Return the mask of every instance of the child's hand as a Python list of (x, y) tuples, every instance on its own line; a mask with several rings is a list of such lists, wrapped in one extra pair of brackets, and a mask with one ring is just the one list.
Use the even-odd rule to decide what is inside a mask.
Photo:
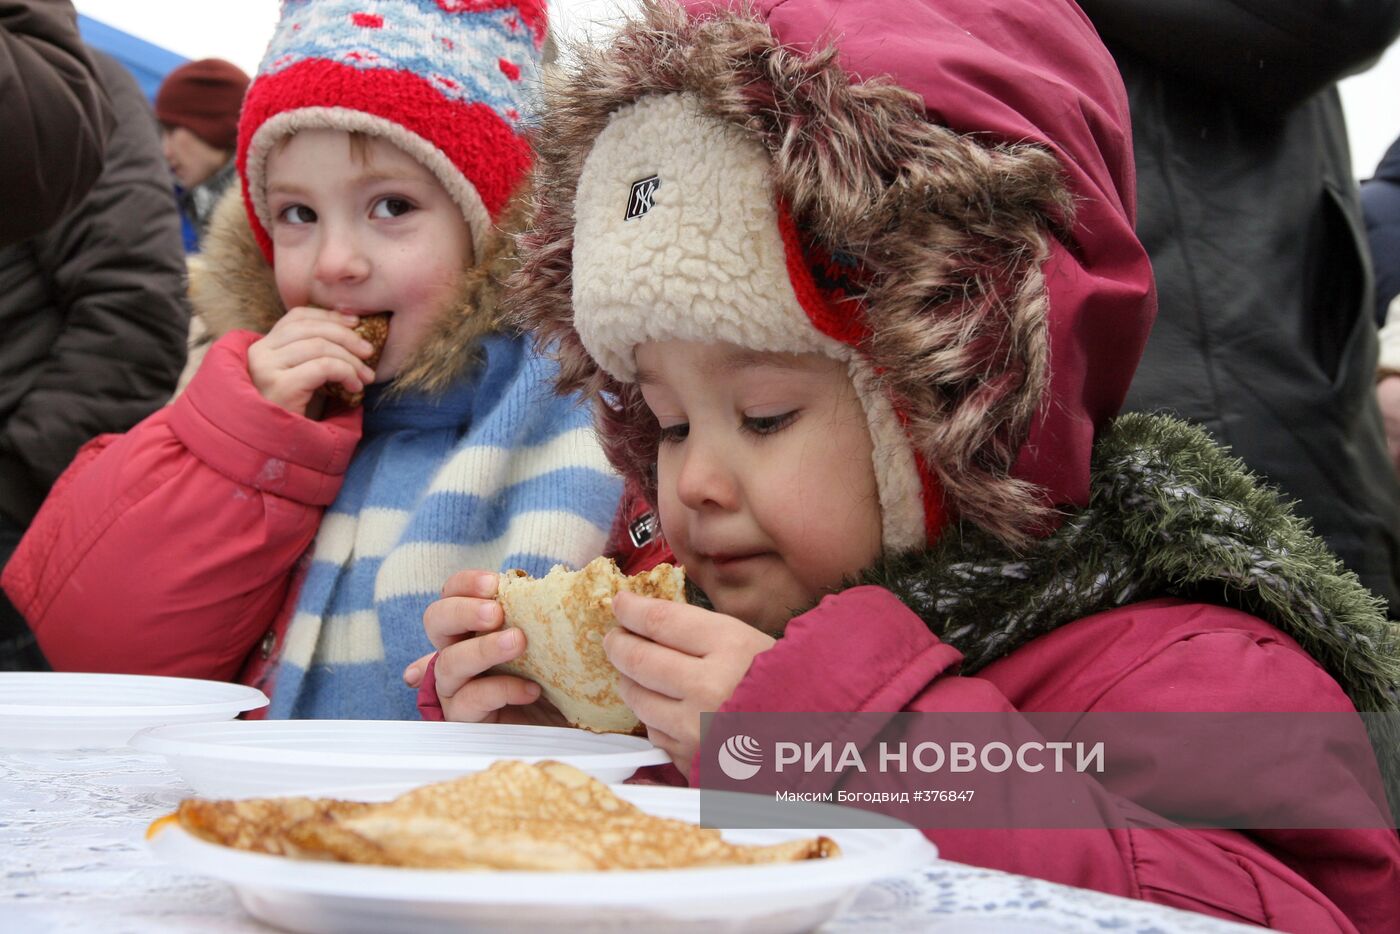
[(374, 378), (374, 372), (363, 360), (374, 353), (374, 347), (352, 330), (359, 321), (357, 317), (317, 308), (299, 307), (292, 309), (273, 326), (267, 335), (250, 346), (248, 353), (249, 373), (258, 392), (269, 401), (298, 415), (306, 415), (318, 390), (327, 382), (336, 382), (352, 393), (362, 391)]
[(568, 726), (550, 702), (541, 699), (539, 685), (526, 679), (505, 674), (482, 676), (487, 669), (519, 657), (525, 651), (525, 634), (518, 629), (500, 630), (504, 622), (503, 609), (495, 599), (499, 576), (493, 571), (469, 570), (455, 573), (444, 586), (441, 599), (429, 605), (424, 614), (425, 629), (438, 654), (436, 669), (436, 687), (446, 720), (462, 722), (494, 722)]
[(403, 681), (407, 687), (417, 690), (421, 684), (428, 665), (436, 653), (431, 652), (422, 656), (407, 666), (402, 674)]
[(684, 774), (699, 747), (700, 713), (718, 711), (745, 675), (755, 656), (776, 644), (774, 639), (740, 620), (694, 606), (635, 595), (624, 591), (615, 596), (613, 606), (620, 625), (605, 637), (604, 648), (610, 660), (622, 674), (622, 699), (647, 727), (650, 740), (665, 751)]

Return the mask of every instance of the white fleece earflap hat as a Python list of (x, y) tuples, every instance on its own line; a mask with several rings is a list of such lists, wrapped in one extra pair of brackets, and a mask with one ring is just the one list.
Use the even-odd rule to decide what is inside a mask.
[(944, 518), (938, 486), (916, 455), (897, 412), (859, 347), (868, 332), (863, 307), (852, 295), (859, 272), (854, 262), (830, 256), (803, 239), (774, 190), (768, 153), (738, 128), (705, 115), (696, 96), (681, 93), (644, 97), (614, 114), (584, 161), (576, 192), (572, 276), (574, 323), (582, 343), (603, 370), (624, 383), (635, 382), (634, 347), (648, 341), (679, 340), (726, 342), (759, 352), (818, 353), (846, 363), (869, 424), (882, 515), (884, 548), (896, 552), (919, 548), (935, 538)]

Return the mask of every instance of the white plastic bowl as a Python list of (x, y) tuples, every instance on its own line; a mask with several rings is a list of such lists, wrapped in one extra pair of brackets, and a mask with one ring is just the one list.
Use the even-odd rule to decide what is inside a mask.
[(551, 727), (409, 721), (346, 720), (290, 720), (282, 721), (247, 721), (153, 728), (132, 737), (133, 748), (164, 755), (188, 783), (203, 795), (222, 797), (291, 793), (307, 788), (334, 788), (381, 783), (428, 783), (483, 770), (499, 759), (518, 759), (529, 762), (552, 759), (568, 763), (605, 782), (623, 781), (639, 768), (669, 762), (667, 754), (643, 738)]
[(269, 700), (261, 691), (244, 685), (185, 678), (94, 673), (37, 672), (0, 672), (0, 748), (55, 749), (103, 748), (123, 747), (137, 731), (157, 725), (201, 723), (230, 720), (240, 713), (265, 706)]

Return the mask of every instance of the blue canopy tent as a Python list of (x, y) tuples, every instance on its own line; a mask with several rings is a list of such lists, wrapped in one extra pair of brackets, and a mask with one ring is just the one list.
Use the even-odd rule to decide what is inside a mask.
[[(136, 79), (147, 99), (153, 102), (159, 86), (169, 72), (187, 61), (187, 58), (80, 13), (77, 18), (80, 34), (88, 45), (104, 52), (121, 63)], [(182, 231), (186, 251), (192, 251), (196, 246), (195, 232), (189, 221), (182, 216)]]
[(169, 72), (188, 60), (184, 57), (87, 16), (78, 14), (79, 31), (85, 42), (118, 60), (134, 75), (148, 99), (153, 101), (160, 83)]

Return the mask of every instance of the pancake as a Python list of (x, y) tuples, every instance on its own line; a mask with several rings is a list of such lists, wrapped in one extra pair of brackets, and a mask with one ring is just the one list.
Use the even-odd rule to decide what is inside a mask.
[(492, 669), (531, 679), (541, 685), (542, 693), (572, 725), (595, 732), (641, 733), (641, 724), (619, 696), (620, 674), (607, 658), (602, 645), (604, 635), (617, 625), (610, 601), (621, 590), (684, 604), (684, 575), (682, 569), (663, 563), (640, 575), (625, 577), (611, 558), (599, 557), (577, 572), (556, 565), (545, 577), (534, 579), (518, 569), (501, 574), (498, 597), (504, 611), (505, 627), (522, 629), (526, 637), (526, 651), (520, 658)]
[[(389, 333), (389, 323), (391, 315), (388, 311), (360, 316), (358, 324), (352, 329), (358, 334), (373, 345), (374, 349), (371, 355), (363, 361), (372, 369), (377, 367)], [(349, 407), (359, 406), (363, 403), (364, 395), (363, 391), (353, 393), (337, 382), (328, 382), (321, 388), (328, 396)]]
[(839, 847), (826, 836), (760, 846), (727, 843), (718, 830), (647, 814), (580, 769), (557, 762), (525, 763), (506, 759), (479, 773), (418, 788), (384, 804), (298, 798), (182, 802), (177, 817), (182, 827), (205, 840), (236, 848), (306, 859), (431, 869), (538, 871), (604, 871), (772, 864), (839, 856)]
[(175, 816), (185, 830), (202, 839), (239, 849), (289, 856), (302, 855), (290, 834), (291, 829), (303, 822), (330, 820), (372, 807), (365, 803), (291, 797), (284, 798), (213, 801), (201, 799), (187, 799), (181, 802)]

